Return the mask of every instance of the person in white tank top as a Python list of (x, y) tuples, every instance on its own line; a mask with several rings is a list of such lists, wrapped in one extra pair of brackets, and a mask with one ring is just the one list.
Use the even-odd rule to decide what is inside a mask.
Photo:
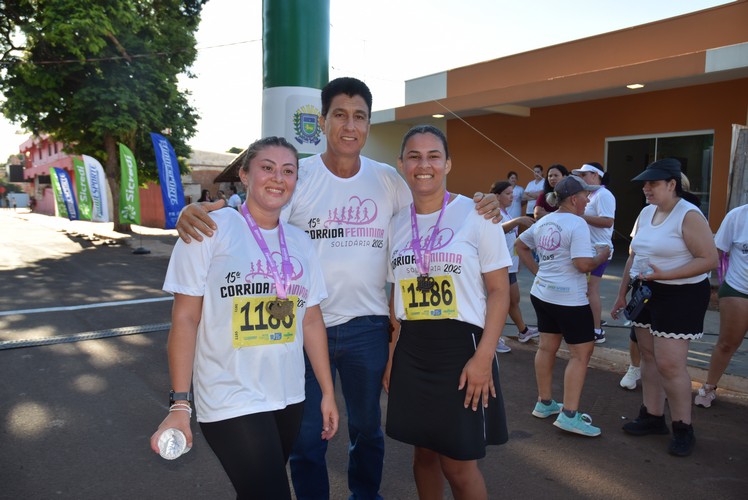
[(669, 157), (650, 164), (634, 181), (644, 181), (643, 192), (649, 205), (642, 210), (634, 226), (630, 251), (618, 295), (610, 314), (616, 319), (626, 305), (626, 293), (633, 280), (635, 290), (645, 286), (651, 290), (652, 296), (638, 315), (632, 318), (640, 351), (643, 401), (638, 417), (623, 426), (624, 431), (632, 435), (669, 434), (664, 415), (666, 401), (671, 413), (673, 437), (668, 452), (676, 456), (687, 456), (692, 452), (695, 442), (691, 418), (691, 380), (686, 366), (690, 339), (700, 339), (703, 334), (703, 322), (711, 291), (706, 274), (717, 266), (718, 257), (711, 231), (705, 218), (695, 205), (686, 200), (695, 196), (683, 190), (680, 162)]

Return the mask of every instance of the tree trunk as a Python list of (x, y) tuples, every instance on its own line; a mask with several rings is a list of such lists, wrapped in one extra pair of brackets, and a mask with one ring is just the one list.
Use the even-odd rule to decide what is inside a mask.
[(116, 138), (109, 134), (104, 134), (104, 145), (106, 153), (105, 172), (112, 192), (113, 206), (114, 231), (122, 233), (131, 233), (131, 225), (128, 223), (124, 224), (119, 222), (121, 169), (119, 162), (119, 157)]

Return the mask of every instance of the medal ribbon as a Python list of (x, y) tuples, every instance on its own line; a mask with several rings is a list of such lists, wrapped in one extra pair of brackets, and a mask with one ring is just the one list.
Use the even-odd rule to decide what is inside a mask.
[(443, 203), (438, 217), (436, 223), (430, 236), (425, 239), (423, 249), (421, 248), (415, 206), (411, 202), (411, 215), (412, 237), (411, 245), (413, 249), (417, 268), (420, 275), (424, 276), (428, 276), (430, 264), (431, 254), (439, 228), (440, 223), (450, 196), (449, 192), (445, 191)]
[(277, 266), (271, 254), (268, 246), (263, 236), (259, 227), (247, 209), (246, 202), (241, 207), (241, 211), (257, 244), (260, 248), (266, 259), (267, 264), (273, 276), (275, 282), (277, 297), (282, 300), (287, 300), (287, 295), (286, 290), (290, 282), (290, 278), (293, 269), (290, 258), (281, 222), (278, 222), (278, 233), (282, 262), (282, 280)]

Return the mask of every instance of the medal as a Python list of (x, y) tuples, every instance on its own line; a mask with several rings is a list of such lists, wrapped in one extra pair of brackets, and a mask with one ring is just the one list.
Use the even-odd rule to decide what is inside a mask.
[(290, 300), (279, 300), (277, 299), (272, 301), (268, 301), (266, 305), (266, 310), (270, 316), (280, 322), (284, 321), (286, 317), (290, 317), (293, 321), (293, 302)]
[(437, 286), (434, 278), (427, 275), (419, 275), (417, 278), (417, 284), (416, 289), (419, 291), (426, 292), (434, 290)]
[(283, 230), (282, 224), (278, 221), (278, 231), (279, 245), (281, 252), (281, 270), (279, 271), (275, 261), (272, 256), (259, 227), (249, 212), (245, 202), (241, 207), (241, 211), (254, 238), (263, 253), (265, 257), (268, 268), (274, 278), (277, 296), (275, 300), (268, 301), (265, 308), (269, 315), (276, 320), (281, 321), (290, 316), (293, 320), (293, 302), (287, 299), (287, 295), (286, 291), (290, 283), (291, 277), (293, 270)]
[(431, 255), (432, 250), (439, 231), (439, 226), (449, 200), (450, 194), (445, 191), (442, 206), (436, 222), (429, 236), (425, 239), (423, 248), (421, 247), (416, 214), (414, 203), (411, 204), (411, 221), (412, 235), (411, 246), (413, 250), (415, 261), (419, 274), (417, 278), (417, 290), (424, 292), (432, 291), (437, 286), (435, 280), (429, 274)]

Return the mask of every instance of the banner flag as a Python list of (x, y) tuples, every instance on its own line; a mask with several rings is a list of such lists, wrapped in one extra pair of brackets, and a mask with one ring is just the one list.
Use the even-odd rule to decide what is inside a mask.
[(121, 169), (119, 211), (119, 223), (141, 224), (140, 204), (138, 180), (137, 165), (135, 158), (131, 150), (123, 144), (119, 143), (120, 163)]
[(60, 188), (61, 195), (66, 208), (69, 220), (78, 220), (79, 218), (77, 205), (72, 185), (72, 182), (68, 173), (64, 168), (55, 168), (54, 170), (57, 177)]
[(154, 147), (161, 188), (166, 220), (165, 229), (174, 229), (180, 212), (184, 205), (184, 197), (179, 168), (175, 152), (168, 140), (164, 137), (156, 133), (150, 133)]
[(85, 155), (81, 155), (84, 163), (90, 192), (92, 200), (93, 210), (91, 220), (97, 222), (109, 222), (109, 211), (107, 195), (106, 177), (102, 166), (99, 161), (92, 157)]
[(79, 216), (80, 220), (91, 220), (92, 207), (92, 203), (86, 170), (83, 160), (77, 157), (73, 157), (73, 164), (75, 175), (75, 181), (77, 196)]
[(64, 201), (58, 175), (57, 174), (57, 168), (50, 168), (50, 178), (54, 195), (57, 214), (57, 216), (62, 217), (67, 217), (68, 215), (67, 208)]

